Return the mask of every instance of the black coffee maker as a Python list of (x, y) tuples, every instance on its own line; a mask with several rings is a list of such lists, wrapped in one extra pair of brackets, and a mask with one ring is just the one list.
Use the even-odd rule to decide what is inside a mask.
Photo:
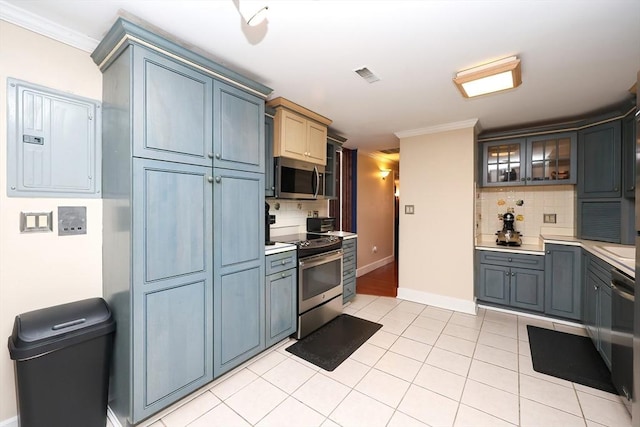
[(275, 223), (275, 216), (273, 216), (269, 215), (270, 206), (265, 200), (265, 245), (273, 245), (276, 243), (273, 241), (271, 241), (270, 236), (270, 225), (274, 223)]
[(513, 213), (507, 212), (502, 216), (503, 223), (503, 227), (501, 231), (496, 232), (497, 237), (496, 242), (498, 245), (515, 246), (519, 246), (522, 244), (521, 235), (518, 231), (515, 231), (514, 226), (515, 217)]

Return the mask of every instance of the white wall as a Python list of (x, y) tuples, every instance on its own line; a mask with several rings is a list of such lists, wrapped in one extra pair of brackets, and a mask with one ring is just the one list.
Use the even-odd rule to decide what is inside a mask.
[[(474, 312), (474, 244), (475, 170), (476, 146), (474, 130), (475, 121), (451, 127), (466, 126), (455, 130), (436, 130), (414, 136), (400, 136), (401, 168), (400, 181), (402, 185), (400, 196), (399, 283), (398, 297), (428, 304), (466, 312)], [(405, 205), (413, 205), (415, 214), (411, 215), (405, 213)]]
[[(0, 339), (5, 340), (11, 333), (15, 315), (28, 311), (58, 304), (102, 295), (101, 262), (102, 202), (95, 199), (8, 198), (6, 188), (7, 135), (6, 78), (11, 77), (89, 98), (100, 100), (102, 89), (102, 75), (87, 53), (0, 20)], [(54, 224), (57, 222), (57, 206), (87, 206), (87, 235), (59, 237), (55, 224), (53, 233), (19, 234), (19, 215), (21, 211), (54, 212)], [(16, 415), (13, 363), (5, 346), (0, 359), (0, 423)]]

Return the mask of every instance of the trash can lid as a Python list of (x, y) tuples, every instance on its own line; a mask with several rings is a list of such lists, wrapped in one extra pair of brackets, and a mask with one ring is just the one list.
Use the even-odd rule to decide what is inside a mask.
[(15, 317), (13, 331), (8, 343), (11, 359), (17, 360), (31, 358), (109, 333), (115, 331), (115, 323), (111, 312), (105, 301), (101, 298), (91, 298), (83, 300), (59, 305), (20, 314)]

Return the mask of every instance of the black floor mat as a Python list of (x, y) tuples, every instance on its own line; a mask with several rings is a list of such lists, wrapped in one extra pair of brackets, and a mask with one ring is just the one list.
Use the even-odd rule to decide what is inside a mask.
[(611, 374), (604, 361), (596, 349), (590, 338), (543, 328), (527, 325), (533, 367), (535, 371), (608, 392), (617, 394), (611, 380)]
[(289, 352), (328, 371), (332, 371), (337, 367), (374, 334), (383, 325), (345, 314), (342, 314), (325, 325), (286, 349)]

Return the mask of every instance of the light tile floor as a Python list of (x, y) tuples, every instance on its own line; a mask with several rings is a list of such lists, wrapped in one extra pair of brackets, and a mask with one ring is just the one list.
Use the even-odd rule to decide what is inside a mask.
[(618, 396), (535, 372), (532, 367), (526, 325), (530, 324), (585, 335), (584, 329), (481, 308), (475, 316), (392, 298), (358, 295), (343, 312), (381, 323), (383, 327), (333, 372), (327, 372), (285, 351), (293, 341), (285, 341), (212, 383), (208, 388), (193, 394), (157, 419), (143, 424), (154, 427), (239, 426), (343, 426), (523, 426), (550, 427), (557, 426), (620, 427), (631, 426), (631, 419)]

